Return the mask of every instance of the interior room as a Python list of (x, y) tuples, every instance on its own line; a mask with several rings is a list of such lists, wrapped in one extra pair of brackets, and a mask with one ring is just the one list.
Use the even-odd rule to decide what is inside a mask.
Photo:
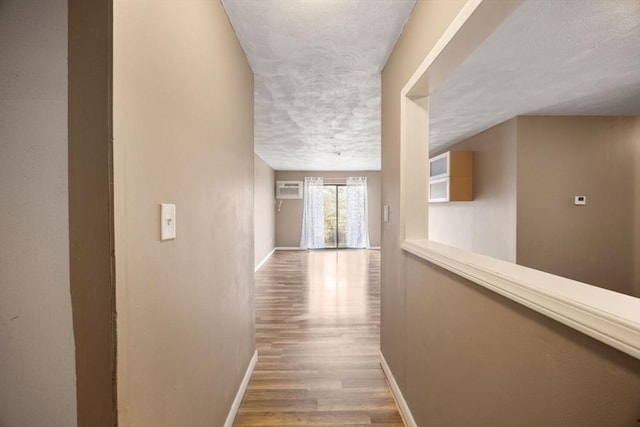
[(640, 1), (629, 0), (0, 0), (0, 426), (4, 427), (435, 426), (493, 426), (632, 427), (640, 418)]
[[(612, 10), (602, 3), (566, 4), (559, 8), (548, 2), (524, 2), (510, 17), (508, 21), (486, 39), (430, 98), (430, 158), (448, 151), (472, 151), (473, 194), (465, 201), (431, 202), (429, 206), (429, 234), (431, 239), (475, 252), (634, 296), (640, 296), (639, 257), (640, 183), (637, 172), (640, 168), (640, 90), (638, 86), (639, 57), (628, 52), (638, 50), (638, 35), (632, 30), (634, 17), (626, 9)], [(608, 28), (611, 36), (601, 40), (597, 34), (601, 28)], [(553, 69), (537, 66), (540, 62), (555, 63)]]

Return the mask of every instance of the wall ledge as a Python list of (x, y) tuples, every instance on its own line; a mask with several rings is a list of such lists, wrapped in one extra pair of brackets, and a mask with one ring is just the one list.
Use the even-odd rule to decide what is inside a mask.
[(403, 250), (454, 273), (568, 326), (634, 357), (640, 360), (640, 299), (544, 272), (427, 240), (406, 240), (400, 245)]

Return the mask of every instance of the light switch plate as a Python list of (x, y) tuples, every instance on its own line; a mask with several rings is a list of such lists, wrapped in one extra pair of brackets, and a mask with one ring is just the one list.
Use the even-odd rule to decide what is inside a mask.
[(176, 238), (176, 204), (161, 204), (161, 240), (168, 240)]

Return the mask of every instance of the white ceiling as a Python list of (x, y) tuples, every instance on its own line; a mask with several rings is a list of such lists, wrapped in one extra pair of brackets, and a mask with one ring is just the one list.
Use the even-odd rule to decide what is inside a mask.
[(381, 166), (380, 125), (380, 73), (414, 5), (416, 0), (223, 0), (223, 4), (255, 74), (255, 152), (276, 170), (379, 170)]
[[(276, 170), (380, 170), (380, 72), (416, 0), (222, 0), (255, 74), (255, 152)], [(430, 96), (430, 146), (433, 153), (517, 115), (640, 115), (640, 0), (525, 0), (521, 6)]]
[(437, 151), (515, 116), (527, 114), (544, 115), (640, 115), (640, 0), (526, 0), (430, 97), (430, 147), (432, 152)]

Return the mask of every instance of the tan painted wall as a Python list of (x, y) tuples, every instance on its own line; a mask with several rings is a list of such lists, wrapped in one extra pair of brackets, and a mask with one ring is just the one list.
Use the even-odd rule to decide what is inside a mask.
[(512, 119), (447, 148), (448, 150), (473, 151), (473, 184), (474, 200), (469, 202), (429, 203), (429, 238), (436, 241), (511, 262), (516, 262), (516, 200), (517, 128), (516, 119)]
[[(344, 178), (352, 176), (367, 176), (368, 198), (369, 232), (370, 246), (375, 247), (380, 246), (381, 214), (382, 207), (380, 199), (381, 177), (380, 171), (356, 171), (342, 172), (320, 171), (309, 172), (299, 171), (276, 171), (276, 181), (288, 180), (303, 181), (306, 176), (314, 176), (327, 178)], [(283, 200), (280, 212), (276, 212), (276, 247), (299, 247), (302, 224), (303, 200), (298, 198), (291, 200)]]
[(256, 266), (264, 260), (275, 247), (275, 173), (273, 169), (257, 155), (254, 155), (254, 262)]
[(68, 142), (67, 123), (68, 98), (67, 93), (67, 1), (27, 2), (20, 0), (5, 0), (0, 3), (0, 133), (0, 425), (9, 427), (20, 426), (73, 426), (77, 424), (76, 405), (76, 381), (70, 288), (69, 255), (67, 146)]
[[(634, 226), (634, 251), (633, 260), (640, 260), (640, 167), (633, 168), (633, 180), (634, 184), (633, 193), (635, 195), (634, 212), (633, 216), (635, 219)], [(635, 296), (640, 297), (640, 284), (638, 281), (640, 277), (640, 262), (634, 262), (634, 275), (636, 283), (633, 291)], [(640, 143), (636, 143), (632, 152), (629, 154), (636, 159), (636, 164), (640, 164)], [(632, 126), (632, 132), (637, 136), (635, 141), (640, 141), (640, 121), (636, 120)]]
[(399, 247), (400, 90), (461, 7), (464, 1), (424, 0), (418, 2), (382, 74), (382, 200), (391, 204), (390, 222), (382, 225), (382, 278), (381, 349), (412, 411), (418, 425), (471, 425), (630, 426), (639, 417), (640, 371), (637, 360), (425, 261), (403, 253)]
[[(518, 264), (527, 266), (620, 292), (640, 296), (640, 278), (633, 269), (639, 263), (638, 242), (634, 240), (634, 222), (638, 220), (634, 212), (640, 193), (636, 177), (640, 168), (639, 148), (640, 144), (640, 117), (549, 117), (532, 116), (518, 118)], [(575, 206), (572, 199), (577, 195), (587, 195), (587, 206)]]
[[(116, 225), (116, 275), (118, 323), (118, 390), (119, 426), (222, 426), (254, 351), (253, 254), (253, 74), (220, 2), (195, 0), (169, 1), (122, 1), (114, 3), (114, 134)], [(177, 240), (159, 241), (159, 203), (177, 204)]]
[(381, 243), (381, 257), (382, 261), (381, 278), (381, 348), (401, 387), (405, 390), (408, 372), (405, 358), (408, 334), (405, 315), (406, 293), (404, 278), (404, 266), (407, 258), (399, 248), (400, 220), (400, 91), (435, 43), (464, 4), (466, 0), (419, 0), (416, 5), (382, 73), (381, 131), (382, 153), (382, 203), (390, 206), (389, 222), (382, 224)]

